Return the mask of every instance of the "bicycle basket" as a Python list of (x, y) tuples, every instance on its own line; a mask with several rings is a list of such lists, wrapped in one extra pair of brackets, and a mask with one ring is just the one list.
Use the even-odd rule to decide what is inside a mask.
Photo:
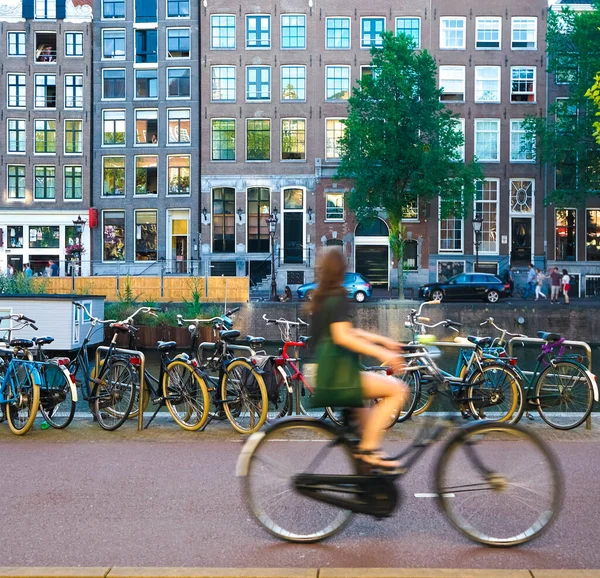
[[(278, 391), (275, 366), (272, 356), (254, 355), (256, 356), (251, 357), (251, 361), (262, 373), (263, 380), (265, 384), (269, 401), (275, 402), (279, 401), (279, 391)], [(246, 370), (246, 387), (251, 391), (258, 391), (258, 384), (250, 372)]]

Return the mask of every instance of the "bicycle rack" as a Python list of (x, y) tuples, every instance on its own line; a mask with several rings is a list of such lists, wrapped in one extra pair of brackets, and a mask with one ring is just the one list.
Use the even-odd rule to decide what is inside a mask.
[[(115, 348), (111, 351), (115, 354), (122, 354), (140, 358), (140, 368), (139, 372), (140, 376), (139, 391), (139, 404), (138, 423), (137, 427), (138, 431), (143, 431), (143, 410), (146, 392), (145, 377), (145, 355), (140, 351), (121, 348)], [(100, 367), (100, 362), (102, 361), (101, 352), (108, 352), (109, 348), (108, 346), (100, 346), (96, 349), (95, 360), (96, 368)]]

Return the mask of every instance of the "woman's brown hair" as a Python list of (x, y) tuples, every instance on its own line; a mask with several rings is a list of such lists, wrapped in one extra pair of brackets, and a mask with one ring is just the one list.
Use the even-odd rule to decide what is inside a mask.
[(318, 285), (313, 295), (310, 310), (313, 314), (320, 309), (325, 299), (330, 296), (346, 296), (347, 292), (343, 286), (344, 278), (346, 271), (346, 259), (343, 253), (337, 248), (329, 248), (323, 250), (319, 256), (316, 269)]

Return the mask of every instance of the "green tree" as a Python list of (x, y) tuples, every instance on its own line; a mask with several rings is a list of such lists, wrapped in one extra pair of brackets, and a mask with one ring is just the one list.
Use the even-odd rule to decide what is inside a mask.
[(422, 203), (442, 197), (454, 201), (463, 210), (471, 204), (474, 194), (474, 182), (482, 177), (476, 162), (463, 163), (461, 154), (464, 138), (458, 126), (457, 117), (440, 102), (442, 91), (437, 88), (435, 61), (427, 51), (415, 51), (412, 39), (402, 34), (384, 33), (382, 47), (371, 49), (373, 74), (363, 78), (354, 89), (349, 101), (345, 135), (340, 141), (341, 161), (336, 175), (337, 179), (348, 178), (353, 180), (353, 188), (348, 199), (348, 205), (360, 221), (372, 217), (382, 210), (386, 212), (391, 225), (390, 249), (398, 262), (398, 284), (401, 298), (403, 294), (403, 258), (404, 248), (402, 218), (418, 198)]
[(537, 162), (555, 171), (556, 178), (549, 178), (545, 202), (558, 208), (584, 206), (587, 197), (591, 195), (597, 196), (600, 191), (600, 145), (594, 138), (594, 110), (586, 96), (600, 66), (600, 2), (594, 1), (592, 10), (577, 12), (565, 7), (560, 11), (550, 11), (548, 16), (547, 51), (548, 72), (553, 73), (558, 83), (568, 85), (567, 96), (549, 104), (547, 117), (529, 116), (524, 124), (529, 138), (535, 140)]
[[(585, 95), (593, 102), (597, 109), (594, 113), (596, 117), (600, 117), (600, 72), (598, 72), (594, 78), (595, 82)], [(593, 122), (594, 131), (593, 135), (599, 145), (600, 143), (600, 121)]]

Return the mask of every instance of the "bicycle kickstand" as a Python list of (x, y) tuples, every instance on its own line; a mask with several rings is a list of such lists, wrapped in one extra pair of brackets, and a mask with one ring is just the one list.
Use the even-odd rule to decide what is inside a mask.
[[(151, 423), (153, 421), (160, 410), (165, 404), (163, 403), (159, 403), (158, 405), (157, 403), (157, 408), (147, 423), (143, 428), (143, 429), (147, 429)], [(141, 409), (140, 407), (140, 411), (142, 411)]]

